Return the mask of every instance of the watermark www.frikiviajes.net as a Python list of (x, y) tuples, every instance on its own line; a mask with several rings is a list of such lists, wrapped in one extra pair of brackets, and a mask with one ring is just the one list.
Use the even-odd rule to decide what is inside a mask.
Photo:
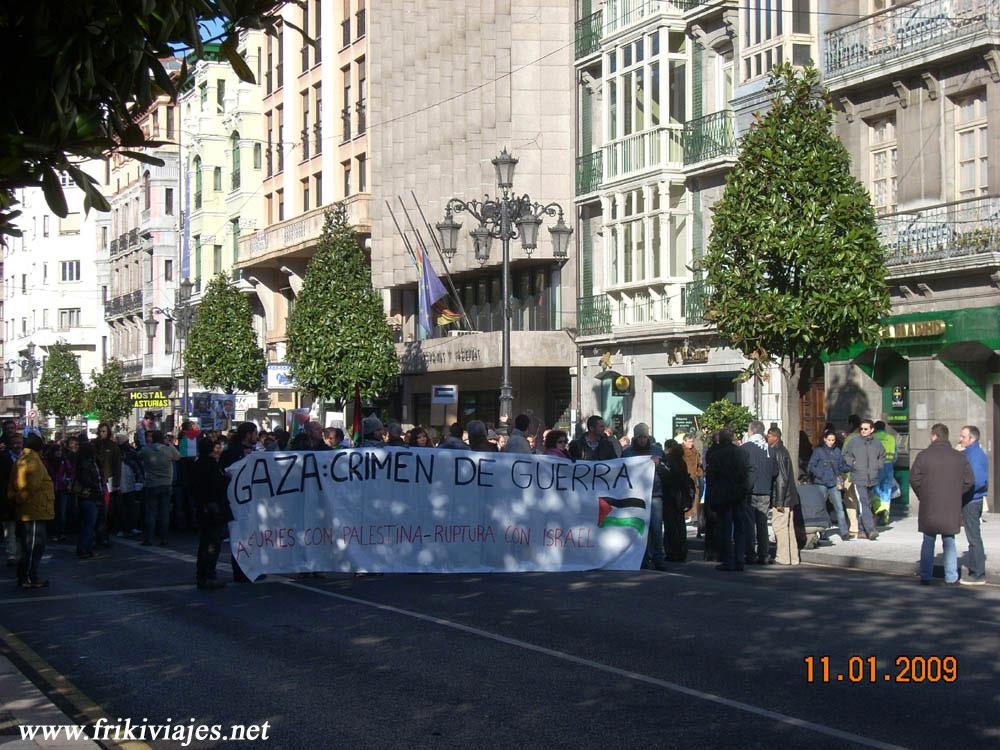
[(194, 742), (256, 741), (269, 739), (270, 722), (266, 721), (260, 724), (196, 724), (194, 717), (184, 724), (167, 719), (161, 724), (150, 724), (147, 719), (133, 723), (131, 719), (119, 719), (115, 723), (101, 717), (92, 725), (20, 725), (19, 729), (22, 741), (88, 741), (141, 742), (155, 741), (179, 743), (181, 747), (188, 747)]

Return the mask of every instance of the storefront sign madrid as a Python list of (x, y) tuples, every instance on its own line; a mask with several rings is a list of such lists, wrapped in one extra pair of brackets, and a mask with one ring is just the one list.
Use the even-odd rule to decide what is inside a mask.
[(926, 321), (902, 322), (883, 326), (881, 333), (884, 339), (898, 339), (932, 337), (942, 335), (946, 330), (946, 323), (942, 320), (930, 320)]
[(252, 580), (263, 574), (316, 571), (451, 572), (575, 571), (595, 569), (637, 570), (645, 550), (654, 467), (647, 457), (578, 463), (532, 454), (488, 454), (463, 451), (387, 448), (320, 452), (256, 453), (230, 467), (229, 501), (235, 520), (230, 525), (231, 553)]
[(169, 408), (171, 404), (170, 400), (166, 395), (163, 390), (129, 390), (128, 395), (132, 408), (137, 409), (158, 409)]

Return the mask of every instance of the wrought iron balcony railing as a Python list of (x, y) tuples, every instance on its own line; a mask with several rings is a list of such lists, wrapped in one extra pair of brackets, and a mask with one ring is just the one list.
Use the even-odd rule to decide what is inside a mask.
[(1000, 4), (995, 0), (917, 0), (917, 2), (892, 7), (842, 28), (827, 32), (825, 36), (825, 76), (832, 77), (884, 65), (894, 58), (910, 53), (935, 47), (948, 42), (958, 45), (986, 32), (997, 33), (1000, 29)]
[(575, 55), (577, 59), (587, 56), (597, 51), (600, 47), (600, 40), (602, 33), (602, 14), (600, 10), (584, 18), (577, 21), (575, 25)]
[(700, 278), (686, 284), (683, 297), (683, 305), (685, 320), (688, 325), (706, 325), (705, 314), (706, 301), (714, 293), (714, 288), (707, 284)]
[(610, 301), (607, 295), (602, 294), (593, 296), (578, 298), (577, 303), (577, 331), (579, 336), (588, 336), (611, 333), (612, 321), (610, 306)]
[(688, 165), (736, 154), (736, 144), (733, 114), (732, 110), (722, 110), (687, 122), (684, 127), (683, 136), (684, 165)]
[(598, 150), (591, 153), (577, 157), (576, 166), (576, 195), (582, 195), (594, 192), (600, 188), (603, 174), (603, 164), (602, 151)]
[(886, 250), (886, 262), (891, 267), (924, 261), (1000, 252), (1000, 196), (993, 195), (942, 204), (878, 217), (879, 237)]

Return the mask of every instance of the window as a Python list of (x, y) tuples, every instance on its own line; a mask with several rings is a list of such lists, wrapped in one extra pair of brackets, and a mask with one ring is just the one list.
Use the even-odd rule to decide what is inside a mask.
[(195, 184), (194, 195), (194, 207), (196, 210), (201, 208), (202, 204), (202, 179), (201, 160), (200, 156), (195, 156), (192, 166), (194, 173), (194, 180)]
[(66, 217), (59, 219), (59, 233), (61, 236), (68, 235), (79, 235), (81, 227), (81, 216), (80, 212), (69, 212)]
[(367, 187), (366, 182), (366, 155), (362, 154), (357, 157), (358, 183), (358, 192), (366, 192)]
[(895, 209), (897, 202), (897, 175), (896, 171), (897, 151), (894, 117), (888, 116), (869, 122), (870, 167), (872, 191), (872, 203), (878, 213), (890, 213)]
[(152, 130), (152, 134), (154, 138), (158, 137), (160, 132), (159, 119), (159, 109), (155, 109), (150, 113), (150, 118)]
[(342, 27), (342, 47), (348, 47), (351, 42), (351, 21), (350, 0), (344, 0), (343, 19), (341, 23)]
[(167, 318), (164, 322), (164, 355), (170, 355), (173, 353), (173, 349), (174, 329), (173, 331), (174, 322)]
[(316, 114), (314, 127), (315, 143), (315, 152), (318, 156), (322, 151), (322, 129), (321, 125), (322, 117), (322, 88), (321, 84), (314, 85), (315, 109)]
[(958, 190), (958, 198), (963, 199), (988, 194), (988, 148), (987, 103), (985, 91), (969, 95), (955, 100), (956, 119)]
[(173, 215), (174, 211), (174, 192), (173, 188), (165, 188), (164, 197), (164, 209), (165, 215)]
[(366, 31), (366, 23), (365, 0), (358, 0), (358, 10), (356, 14), (357, 38), (359, 39), (365, 35)]
[(216, 100), (217, 112), (221, 114), (225, 113), (225, 79), (217, 79), (216, 95), (217, 93)]
[(194, 261), (195, 267), (194, 269), (195, 285), (196, 290), (200, 290), (201, 286), (202, 249), (201, 244), (201, 235), (195, 235), (193, 239), (194, 241), (195, 256)]
[(302, 201), (302, 211), (304, 212), (310, 209), (310, 178), (306, 178), (300, 181), (301, 185)]
[(219, 274), (222, 270), (222, 245), (217, 244), (213, 246), (213, 275)]
[(219, 193), (222, 189), (222, 174), (221, 167), (213, 167), (213, 190)]
[(342, 118), (342, 141), (346, 142), (351, 139), (351, 87), (350, 66), (346, 66), (341, 69), (343, 88), (343, 105), (341, 114)]
[(49, 328), (49, 311), (47, 308), (42, 310), (42, 328)]
[(310, 155), (310, 142), (311, 138), (310, 121), (310, 92), (307, 90), (300, 93), (302, 120), (301, 140), (302, 160), (308, 159)]
[(266, 163), (266, 174), (269, 178), (273, 173), (273, 152), (274, 146), (272, 114), (270, 111), (265, 114), (266, 126), (267, 148)]
[(49, 234), (49, 215), (44, 215), (43, 218), (43, 236), (48, 238)]
[(262, 166), (262, 147), (260, 143), (255, 143), (253, 150), (253, 163), (254, 169), (259, 170)]
[(283, 62), (284, 56), (283, 52), (284, 42), (284, 25), (280, 23), (276, 25), (278, 45), (276, 71), (276, 88), (283, 88)]
[(321, 173), (316, 173), (313, 177), (315, 206), (319, 207), (323, 205), (322, 194), (322, 177)]
[(173, 281), (173, 259), (164, 259), (164, 281), (169, 282)]
[(314, 23), (315, 42), (314, 53), (314, 64), (318, 65), (321, 61), (321, 51), (322, 47), (321, 42), (322, 25), (321, 20), (322, 13), (321, 12), (323, 0), (314, 0), (314, 14), (315, 18)]
[(174, 107), (168, 106), (166, 110), (166, 137), (171, 140), (174, 136)]
[(284, 190), (276, 190), (277, 201), (278, 221), (284, 220), (285, 215), (284, 206), (285, 208), (284, 199)]
[(43, 284), (47, 283), (48, 277), (48, 266), (47, 262), (42, 264), (43, 276)]
[(356, 62), (358, 81), (358, 97), (357, 106), (358, 126), (357, 130), (359, 135), (366, 131), (366, 118), (365, 114), (366, 106), (366, 93), (367, 89), (366, 82), (366, 63), (365, 58), (361, 58)]
[(276, 107), (277, 119), (277, 171), (282, 173), (284, 166), (284, 127), (283, 106)]
[(810, 0), (792, 0), (792, 31), (796, 34), (811, 34), (811, 27)]
[(272, 94), (273, 90), (273, 77), (272, 73), (273, 69), (273, 53), (272, 49), (273, 39), (271, 35), (266, 35), (267, 68), (265, 80), (265, 93), (268, 95)]
[(351, 161), (342, 162), (343, 170), (343, 192), (345, 198), (351, 194)]
[(204, 82), (199, 85), (199, 101), (200, 111), (204, 112), (207, 106), (208, 96), (208, 82)]
[[(747, 0), (742, 6), (744, 34), (744, 43), (742, 51), (744, 62), (744, 80), (750, 80), (767, 75), (771, 69), (784, 61), (785, 53), (783, 31), (783, 25), (786, 9), (782, 0)], [(811, 0), (790, 0), (793, 13), (793, 33), (809, 33), (808, 29), (810, 22)], [(803, 9), (806, 32), (796, 32), (796, 22), (799, 28), (803, 27)]]
[(304, 73), (309, 69), (310, 50), (309, 33), (310, 20), (308, 4), (308, 0), (302, 4), (301, 23), (302, 34), (299, 36), (302, 42), (302, 46), (300, 51), (301, 63), (301, 72)]
[(80, 320), (81, 308), (64, 308), (59, 310), (59, 330), (64, 331), (80, 326)]
[(230, 221), (231, 226), (232, 248), (232, 261), (235, 266), (239, 256), (239, 242), (241, 233), (239, 216)]
[(232, 162), (231, 167), (232, 171), (231, 186), (234, 191), (239, 189), (241, 185), (241, 165), (240, 136), (238, 132), (233, 132), (230, 139), (231, 158)]
[(60, 261), (60, 273), (61, 281), (66, 282), (71, 282), (80, 281), (80, 260), (73, 260), (69, 261)]

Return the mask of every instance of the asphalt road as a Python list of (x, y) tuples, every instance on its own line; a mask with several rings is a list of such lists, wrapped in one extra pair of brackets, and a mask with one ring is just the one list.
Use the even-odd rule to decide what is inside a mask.
[[(169, 551), (119, 543), (106, 559), (79, 563), (69, 546), (51, 545), (52, 559), (43, 564), (53, 587), (28, 593), (0, 586), (0, 622), (113, 717), (156, 723), (270, 724), (267, 742), (194, 742), (191, 747), (258, 748), (480, 747), (749, 748), (942, 747), (1000, 747), (1000, 587), (920, 587), (915, 580), (847, 570), (810, 567), (754, 569), (743, 574), (717, 572), (711, 564), (693, 561), (670, 572), (353, 577), (298, 581), (281, 578), (204, 593), (193, 588), (194, 538), (179, 538)], [(959, 676), (955, 682), (897, 682), (896, 656), (955, 657)], [(876, 684), (849, 682), (849, 657), (877, 657)], [(830, 656), (830, 684), (807, 682), (804, 658)], [(179, 743), (150, 743), (155, 747), (179, 747)]]

